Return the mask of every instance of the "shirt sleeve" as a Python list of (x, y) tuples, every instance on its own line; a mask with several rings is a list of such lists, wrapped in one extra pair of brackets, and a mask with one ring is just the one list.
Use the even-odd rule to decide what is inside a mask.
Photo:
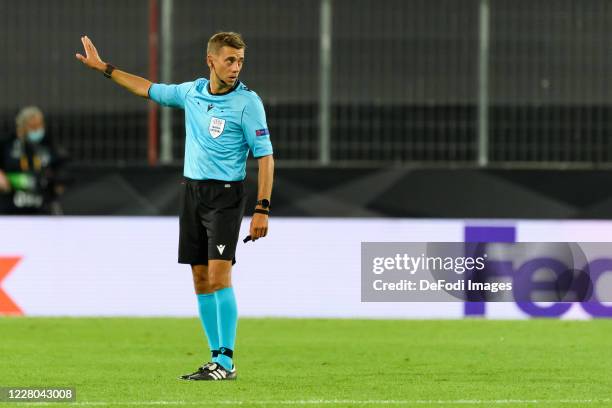
[(155, 83), (150, 86), (148, 93), (150, 99), (163, 106), (178, 108), (184, 109), (186, 96), (189, 91), (193, 86), (195, 82), (186, 82), (181, 84), (161, 84)]
[(242, 117), (242, 127), (247, 142), (255, 158), (257, 158), (273, 154), (273, 149), (271, 144), (269, 131), (267, 126), (265, 113), (262, 101), (258, 98), (251, 98), (244, 109)]

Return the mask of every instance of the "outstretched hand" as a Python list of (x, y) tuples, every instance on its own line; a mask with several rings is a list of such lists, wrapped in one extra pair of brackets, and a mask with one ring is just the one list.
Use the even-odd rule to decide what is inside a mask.
[(96, 48), (91, 40), (86, 36), (82, 36), (81, 39), (85, 52), (85, 57), (81, 54), (77, 53), (76, 56), (77, 59), (90, 68), (95, 69), (101, 71), (105, 71), (106, 65), (101, 59)]

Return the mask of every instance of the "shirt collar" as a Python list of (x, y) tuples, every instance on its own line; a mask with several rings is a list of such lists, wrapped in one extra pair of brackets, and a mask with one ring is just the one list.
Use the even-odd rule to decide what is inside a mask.
[(207, 84), (207, 91), (209, 95), (214, 96), (223, 96), (228, 94), (234, 91), (240, 84), (240, 80), (237, 80), (234, 86), (228, 90), (222, 93), (213, 94), (211, 91), (210, 84), (210, 80)]

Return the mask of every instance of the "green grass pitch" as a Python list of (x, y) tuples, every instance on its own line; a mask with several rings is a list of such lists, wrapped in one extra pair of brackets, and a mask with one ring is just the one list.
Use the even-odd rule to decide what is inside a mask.
[[(236, 356), (238, 380), (234, 382), (187, 382), (176, 379), (179, 375), (191, 371), (207, 359), (206, 344), (197, 319), (141, 318), (0, 318), (0, 386), (18, 387), (71, 386), (77, 389), (77, 406), (210, 406), (273, 407), (304, 406), (350, 407), (419, 406), (580, 407), (612, 406), (612, 320), (564, 321), (552, 320), (506, 321), (467, 320), (455, 321), (272, 319), (244, 319), (240, 320)], [(11, 405), (23, 407), (28, 403), (0, 403), (0, 408)], [(52, 408), (69, 405), (64, 403), (48, 403)]]

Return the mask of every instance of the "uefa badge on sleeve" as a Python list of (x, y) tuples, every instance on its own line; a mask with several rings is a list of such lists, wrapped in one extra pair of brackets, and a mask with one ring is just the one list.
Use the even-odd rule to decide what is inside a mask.
[(209, 131), (212, 137), (215, 138), (219, 137), (222, 133), (224, 129), (225, 124), (225, 120), (220, 118), (212, 117), (210, 123), (209, 127)]

